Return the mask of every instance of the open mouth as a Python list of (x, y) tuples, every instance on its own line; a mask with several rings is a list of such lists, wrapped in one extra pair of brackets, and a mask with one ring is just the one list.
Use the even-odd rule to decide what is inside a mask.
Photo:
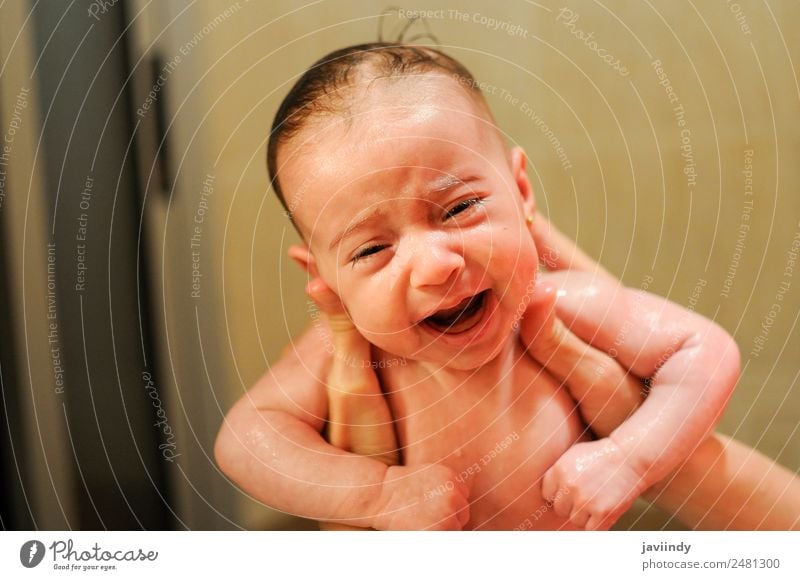
[(485, 291), (465, 299), (455, 306), (451, 308), (441, 310), (430, 316), (424, 319), (423, 323), (438, 332), (448, 334), (459, 334), (470, 330), (479, 323), (483, 316), (484, 308), (487, 301), (489, 290)]

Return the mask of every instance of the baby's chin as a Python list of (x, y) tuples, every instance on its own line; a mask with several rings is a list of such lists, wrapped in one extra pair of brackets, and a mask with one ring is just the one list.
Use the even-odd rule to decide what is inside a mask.
[(402, 352), (407, 349), (398, 348), (398, 344), (380, 344), (384, 341), (371, 342), (376, 347), (379, 358), (398, 358), (410, 362), (414, 362), (437, 367), (461, 371), (469, 371), (477, 369), (485, 365), (495, 359), (503, 349), (504, 343), (488, 345), (484, 343), (479, 346), (459, 348), (448, 348), (441, 345), (432, 344), (412, 351)]
[(449, 369), (459, 371), (473, 371), (485, 366), (497, 358), (502, 351), (505, 341), (501, 341), (491, 346), (483, 345), (479, 348), (467, 348), (460, 352), (452, 353), (438, 357), (437, 364)]
[(508, 342), (511, 329), (507, 332), (498, 332), (494, 337), (487, 337), (477, 343), (464, 345), (458, 348), (449, 347), (439, 344), (432, 344), (408, 357), (408, 359), (447, 369), (458, 371), (471, 371), (476, 370), (490, 363), (498, 357)]

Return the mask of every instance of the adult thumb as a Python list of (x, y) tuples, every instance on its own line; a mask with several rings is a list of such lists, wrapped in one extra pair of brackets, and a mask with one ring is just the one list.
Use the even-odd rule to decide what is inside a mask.
[(332, 336), (332, 341), (335, 351), (335, 358), (344, 358), (355, 361), (367, 361), (370, 357), (370, 345), (359, 332), (338, 296), (321, 278), (315, 278), (309, 282), (305, 289), (307, 293), (327, 319)]

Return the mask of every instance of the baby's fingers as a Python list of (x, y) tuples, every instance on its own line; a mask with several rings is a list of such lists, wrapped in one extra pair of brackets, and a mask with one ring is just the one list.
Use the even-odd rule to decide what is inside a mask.
[(588, 511), (582, 510), (573, 510), (573, 511), (570, 517), (570, 522), (576, 527), (582, 529), (587, 529), (587, 524), (591, 517), (591, 515)]
[(559, 517), (566, 518), (570, 516), (572, 509), (572, 499), (567, 488), (562, 484), (563, 479), (556, 466), (549, 469), (544, 475), (542, 485), (542, 497), (549, 504), (553, 506), (553, 510)]
[(541, 494), (543, 499), (550, 503), (555, 496), (555, 492), (557, 488), (557, 483), (555, 480), (555, 475), (551, 467), (545, 473), (542, 480)]

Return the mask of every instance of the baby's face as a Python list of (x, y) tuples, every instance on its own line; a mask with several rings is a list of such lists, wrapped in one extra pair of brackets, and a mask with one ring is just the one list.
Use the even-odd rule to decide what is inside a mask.
[(498, 354), (529, 298), (539, 260), (525, 218), (535, 210), (523, 163), (514, 163), (485, 115), (462, 88), (446, 77), (427, 75), (421, 80), (395, 80), (373, 87), (355, 107), (350, 121), (312, 125), (294, 138), (283, 155), (282, 184), (311, 251), (320, 276), (337, 293), (358, 329), (372, 344), (396, 355), (467, 370), (485, 364)]

